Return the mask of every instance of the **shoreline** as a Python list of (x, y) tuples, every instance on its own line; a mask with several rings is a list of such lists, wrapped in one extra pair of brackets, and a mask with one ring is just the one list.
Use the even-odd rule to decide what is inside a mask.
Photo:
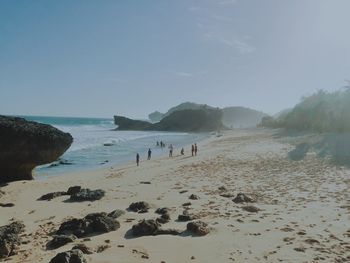
[[(192, 158), (187, 150), (184, 156), (162, 156), (143, 161), (138, 167), (132, 162), (93, 171), (66, 174), (45, 180), (24, 181), (14, 182), (0, 188), (5, 193), (0, 199), (2, 203), (12, 202), (16, 205), (11, 208), (0, 208), (0, 226), (8, 224), (12, 218), (23, 221), (26, 227), (24, 241), (28, 240), (28, 244), (22, 244), (17, 255), (10, 257), (6, 262), (48, 262), (59, 252), (70, 250), (76, 244), (83, 243), (93, 249), (108, 244), (108, 248), (102, 252), (84, 256), (88, 262), (100, 263), (115, 262), (269, 262), (317, 262), (321, 260), (328, 262), (350, 258), (348, 247), (350, 243), (348, 199), (349, 201), (350, 171), (346, 167), (338, 168), (317, 157), (312, 152), (307, 154), (305, 160), (294, 162), (287, 159), (287, 155), (294, 147), (290, 144), (275, 138), (275, 131), (259, 129), (224, 131), (221, 137), (210, 137), (200, 142), (198, 156)], [(55, 250), (45, 250), (46, 243), (52, 238), (50, 233), (58, 229), (61, 223), (70, 218), (81, 218), (90, 213), (97, 212), (110, 212), (116, 209), (124, 210), (125, 214), (118, 218), (121, 226), (118, 230), (104, 234), (93, 236), (88, 240), (79, 239)], [(171, 220), (164, 228), (186, 229), (187, 222), (177, 222), (177, 216), (183, 213), (185, 202), (192, 202), (188, 211), (196, 215), (210, 226), (211, 232), (204, 237), (160, 235), (135, 238), (127, 235), (132, 226), (142, 219), (155, 219), (158, 215), (153, 212), (158, 208), (169, 207)], [(50, 192), (63, 191), (74, 185), (92, 189), (103, 189), (107, 194), (99, 201), (75, 203), (66, 202), (67, 197), (63, 196), (47, 201), (36, 201), (40, 196)], [(145, 201), (152, 205), (148, 213), (142, 214), (126, 211), (131, 202)], [(257, 202), (245, 204), (237, 204), (231, 201), (240, 191), (255, 198)], [(260, 210), (255, 213), (247, 212), (242, 208), (247, 205), (252, 205)], [(197, 195), (199, 200), (189, 200), (191, 194)], [(141, 257), (146, 254), (148, 259)]]

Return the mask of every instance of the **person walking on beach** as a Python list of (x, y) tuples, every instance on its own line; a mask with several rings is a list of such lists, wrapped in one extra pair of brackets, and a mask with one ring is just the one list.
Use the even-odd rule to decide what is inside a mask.
[(182, 148), (181, 151), (181, 155), (184, 155), (184, 148)]
[(195, 157), (197, 155), (198, 147), (197, 149), (197, 144), (195, 143), (194, 149)]
[(152, 152), (150, 148), (149, 147), (148, 154), (148, 160), (152, 159), (151, 158), (151, 154)]
[(138, 152), (136, 155), (136, 161), (138, 167), (139, 165), (139, 163), (140, 157)]
[(193, 144), (192, 143), (191, 150), (192, 156), (194, 156), (194, 152), (195, 148)]
[(173, 146), (174, 145), (170, 144), (169, 149), (169, 157), (172, 157), (173, 153)]

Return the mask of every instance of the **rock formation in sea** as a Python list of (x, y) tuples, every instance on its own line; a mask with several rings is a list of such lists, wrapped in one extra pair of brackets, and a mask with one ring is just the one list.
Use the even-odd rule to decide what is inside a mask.
[(73, 141), (72, 137), (69, 133), (65, 133), (49, 125), (28, 121), (22, 118), (3, 116), (0, 115), (0, 165), (1, 169), (0, 176), (0, 183), (21, 180), (28, 180), (33, 179), (32, 171), (36, 166), (50, 163), (56, 160), (69, 148)]
[(120, 116), (114, 116), (115, 124), (118, 125), (117, 130), (141, 130), (148, 131), (152, 130), (165, 131), (171, 131), (194, 132), (203, 132), (214, 131), (224, 129), (224, 127), (221, 121), (222, 117), (222, 111), (219, 109), (202, 108), (193, 110), (191, 109), (174, 111), (170, 115), (165, 117), (159, 122), (153, 124), (145, 121), (135, 120), (130, 119)]

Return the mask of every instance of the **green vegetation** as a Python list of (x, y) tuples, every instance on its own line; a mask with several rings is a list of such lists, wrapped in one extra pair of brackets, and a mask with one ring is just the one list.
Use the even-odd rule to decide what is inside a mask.
[(301, 131), (306, 130), (320, 132), (337, 132), (339, 133), (350, 132), (350, 90), (348, 87), (347, 89), (329, 93), (325, 91), (320, 91), (308, 97), (303, 98), (301, 102), (294, 107), (294, 109), (284, 116), (273, 120), (271, 117), (264, 117), (261, 122), (260, 126), (278, 128), (278, 127)]

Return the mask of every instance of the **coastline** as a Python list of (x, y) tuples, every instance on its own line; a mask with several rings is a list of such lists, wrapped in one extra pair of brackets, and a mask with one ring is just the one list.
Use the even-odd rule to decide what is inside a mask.
[[(92, 248), (108, 243), (110, 247), (101, 253), (86, 255), (87, 261), (96, 263), (117, 262), (277, 262), (317, 262), (323, 258), (327, 262), (349, 257), (349, 208), (340, 208), (348, 205), (349, 195), (346, 190), (350, 183), (350, 169), (331, 166), (311, 153), (303, 161), (295, 162), (286, 159), (287, 154), (294, 146), (274, 138), (274, 131), (255, 129), (245, 130), (224, 131), (221, 137), (212, 136), (200, 142), (198, 156), (192, 158), (186, 146), (185, 156), (180, 156), (178, 150), (174, 157), (170, 158), (166, 155), (142, 161), (138, 168), (133, 161), (96, 170), (70, 173), (42, 180), (14, 182), (0, 188), (5, 193), (0, 199), (2, 203), (15, 203), (13, 208), (0, 208), (0, 226), (10, 223), (12, 218), (23, 221), (26, 227), (25, 240), (30, 240), (29, 244), (22, 244), (18, 254), (9, 258), (8, 262), (47, 262), (59, 252), (70, 250), (76, 243), (83, 243)], [(51, 238), (49, 234), (65, 220), (72, 217), (80, 218), (91, 212), (110, 212), (118, 208), (127, 212), (118, 219), (121, 225), (119, 230), (91, 237), (89, 241), (78, 240), (55, 250), (46, 250), (45, 245)], [(183, 212), (182, 204), (189, 201), (192, 203), (190, 211), (196, 214), (212, 228), (211, 233), (203, 237), (181, 236), (152, 236), (132, 238), (126, 234), (135, 223), (144, 218), (148, 219), (158, 217), (154, 212), (156, 208), (167, 207), (171, 209), (171, 221), (166, 224), (167, 228), (186, 229), (186, 223), (176, 221), (177, 216)], [(50, 201), (36, 201), (40, 196), (50, 192), (63, 191), (74, 185), (79, 185), (85, 188), (106, 190), (106, 196), (99, 201), (76, 203), (65, 202), (66, 196), (56, 198)], [(232, 198), (223, 197), (220, 189), (223, 185), (233, 197), (241, 191), (255, 197), (257, 202), (252, 204), (261, 210), (256, 213), (249, 213), (241, 208), (245, 205), (232, 203)], [(149, 213), (141, 214), (126, 211), (127, 206), (136, 201), (145, 201), (151, 204)], [(191, 193), (199, 196), (200, 200), (188, 200)], [(142, 180), (151, 184), (141, 184)], [(147, 253), (148, 259), (142, 258)]]

